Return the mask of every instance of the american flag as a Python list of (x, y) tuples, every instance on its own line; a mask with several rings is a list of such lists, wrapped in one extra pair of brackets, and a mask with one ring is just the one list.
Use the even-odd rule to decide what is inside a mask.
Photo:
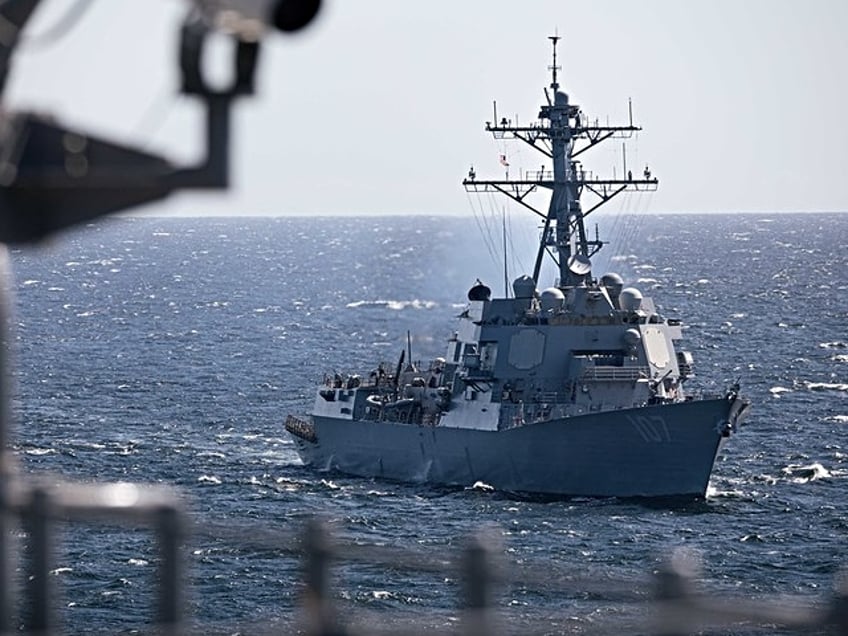
[(505, 154), (501, 154), (500, 156), (499, 154), (499, 160), (500, 164), (506, 167), (509, 167), (509, 164), (507, 160), (507, 156)]

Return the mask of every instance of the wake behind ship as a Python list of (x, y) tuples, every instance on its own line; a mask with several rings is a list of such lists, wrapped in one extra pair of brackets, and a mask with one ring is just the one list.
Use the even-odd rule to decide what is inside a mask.
[[(381, 364), (367, 375), (336, 375), (319, 388), (311, 414), (286, 418), (302, 460), (320, 470), (334, 470), (358, 476), (466, 487), (481, 482), (502, 491), (563, 496), (612, 496), (627, 497), (704, 496), (720, 448), (741, 424), (749, 405), (734, 385), (718, 396), (687, 395), (683, 385), (693, 374), (693, 357), (673, 344), (681, 338), (681, 322), (658, 314), (653, 302), (612, 272), (595, 279), (591, 259), (605, 245), (587, 235), (585, 217), (621, 192), (655, 190), (659, 182), (646, 167), (641, 177), (601, 178), (583, 169), (579, 156), (603, 141), (628, 136), (641, 129), (633, 125), (605, 126), (591, 123), (579, 106), (572, 104), (557, 82), (557, 36), (553, 36), (552, 82), (536, 123), (524, 127), (496, 117), (485, 127), (497, 139), (519, 140), (539, 151), (550, 166), (514, 179), (480, 180), (472, 167), (462, 185), (473, 193), (502, 193), (540, 217), (542, 226), (533, 273), (514, 280), (512, 297), (492, 298), (491, 289), (478, 281), (468, 292), (468, 304), (447, 344), (446, 355), (421, 368), (403, 353), (396, 365)], [(553, 286), (537, 291), (544, 255), (552, 257), (559, 275)], [(527, 196), (542, 189), (552, 191), (546, 214), (528, 204)], [(584, 211), (581, 196), (593, 195), (593, 205)]]

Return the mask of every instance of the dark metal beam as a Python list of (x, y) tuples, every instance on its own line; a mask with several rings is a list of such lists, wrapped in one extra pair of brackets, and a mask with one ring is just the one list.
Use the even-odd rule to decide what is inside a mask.
[(610, 194), (602, 195), (599, 194), (590, 188), (588, 189), (601, 198), (601, 200), (593, 206), (587, 211), (582, 212), (584, 218), (592, 212), (600, 207), (606, 203), (611, 199), (620, 193), (627, 189), (624, 185)]
[(590, 143), (587, 145), (579, 149), (572, 152), (572, 158), (579, 156), (582, 153), (614, 135), (614, 132), (609, 132), (601, 136), (594, 138), (590, 138)]
[(552, 158), (552, 153), (548, 150), (539, 146), (535, 143), (538, 138), (531, 140), (520, 135), (516, 134), (514, 137), (526, 143), (545, 155), (550, 158)]
[[(550, 126), (496, 126), (486, 125), (486, 132), (499, 133), (532, 132), (537, 134), (538, 137), (550, 137)], [(572, 136), (577, 136), (597, 132), (601, 133), (612, 132), (637, 132), (643, 129), (637, 126), (580, 126), (572, 129)]]
[[(526, 208), (541, 218), (547, 218), (546, 215), (540, 212), (523, 200), (524, 196), (525, 197), (536, 188), (531, 188), (520, 197), (519, 197), (505, 189), (501, 188), (497, 182), (485, 182), (471, 181), (466, 179), (462, 181), (467, 191), (479, 192), (480, 190), (476, 188), (471, 189), (469, 186), (473, 186), (477, 184), (482, 184), (486, 186), (490, 186), (497, 191), (502, 193)], [(483, 191), (488, 191), (488, 189), (484, 189)]]

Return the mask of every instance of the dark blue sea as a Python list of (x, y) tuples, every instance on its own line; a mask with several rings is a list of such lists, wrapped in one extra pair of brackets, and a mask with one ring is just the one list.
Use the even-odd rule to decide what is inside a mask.
[[(636, 222), (601, 216), (601, 236), (612, 239), (596, 275), (613, 269), (654, 299), (662, 313), (685, 321), (683, 348), (695, 354), (695, 388), (714, 392), (737, 380), (754, 405), (746, 426), (729, 443), (717, 464), (706, 501), (522, 500), (474, 487), (452, 490), (322, 474), (301, 465), (283, 425), (287, 413), (305, 412), (324, 373), (368, 370), (380, 361), (396, 361), (410, 331), (415, 359), (441, 356), (468, 289), (478, 277), (500, 293), (503, 284), (502, 225), (493, 218), (158, 218), (105, 220), (64, 234), (42, 246), (13, 249), (16, 346), (13, 449), (24, 471), (82, 481), (129, 481), (172, 485), (183, 491), (194, 529), (185, 543), (187, 623), (199, 633), (246, 634), (295, 626), (302, 589), (302, 565), (287, 547), (309, 517), (319, 514), (343, 542), (410, 550), (424, 562), (454, 555), (478, 527), (494, 528), (508, 572), (527, 567), (539, 575), (527, 583), (509, 582), (494, 595), (506, 621), (524, 633), (615, 631), (616, 620), (644, 615), (648, 609), (621, 604), (614, 590), (649, 588), (651, 575), (676, 547), (700, 554), (703, 586), (713, 593), (760, 600), (788, 594), (806, 601), (826, 600), (846, 556), (848, 541), (848, 214), (713, 215), (641, 215)], [(151, 533), (140, 527), (73, 523), (61, 525), (55, 555), (56, 612), (66, 633), (143, 633), (150, 630), (157, 558)], [(344, 617), (367, 615), (372, 622), (410, 620), (418, 629), (456, 627), (461, 586), (455, 575), (364, 564), (339, 566), (332, 592)], [(516, 218), (508, 221), (507, 259), (510, 279), (532, 268), (535, 228)], [(599, 582), (595, 591), (569, 591), (567, 580), (578, 574)], [(279, 536), (279, 548), (251, 541)]]

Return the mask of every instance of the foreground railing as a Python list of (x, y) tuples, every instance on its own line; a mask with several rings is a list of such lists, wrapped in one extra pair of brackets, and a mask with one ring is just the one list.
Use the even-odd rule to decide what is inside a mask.
[[(154, 533), (159, 553), (157, 579), (158, 585), (155, 615), (151, 622), (162, 627), (162, 633), (177, 633), (182, 619), (183, 571), (181, 553), (185, 540), (185, 517), (181, 500), (173, 489), (161, 486), (124, 483), (99, 484), (51, 483), (42, 478), (27, 480), (15, 479), (6, 484), (2, 514), (6, 520), (17, 518), (24, 533), (23, 569), (25, 573), (25, 587), (20, 604), (13, 603), (15, 594), (9, 594), (11, 583), (8, 573), (3, 582), (7, 602), (2, 633), (10, 633), (18, 630), (28, 633), (59, 633), (61, 624), (54, 614), (56, 592), (51, 574), (55, 567), (55, 547), (59, 542), (59, 529), (70, 522), (91, 525), (101, 522), (147, 527)], [(6, 555), (10, 553), (11, 540), (7, 533), (3, 540)], [(19, 618), (15, 620), (15, 605), (19, 605)]]
[[(699, 558), (689, 551), (675, 551), (656, 572), (639, 579), (615, 578), (562, 570), (560, 565), (507, 563), (498, 531), (492, 527), (467, 537), (462, 548), (410, 548), (365, 544), (340, 539), (330, 525), (313, 518), (298, 534), (204, 522), (186, 540), (187, 518), (175, 493), (166, 488), (128, 484), (93, 485), (41, 484), (18, 489), (17, 500), (3, 514), (18, 516), (26, 529), (25, 586), (21, 616), (0, 633), (64, 634), (61, 619), (51, 611), (57, 592), (50, 581), (58, 523), (132, 522), (145, 524), (155, 532), (159, 548), (156, 613), (148, 625), (157, 634), (243, 633), (247, 634), (304, 633), (316, 636), (347, 634), (530, 634), (572, 633), (591, 634), (629, 633), (666, 635), (704, 633), (787, 633), (806, 632), (848, 634), (848, 585), (840, 578), (831, 597), (815, 602), (805, 599), (754, 600), (704, 591), (699, 577)], [(203, 624), (184, 619), (182, 614), (183, 584), (181, 555), (187, 543), (208, 539), (229, 542), (239, 547), (269, 550), (302, 562), (302, 581), (292, 581), (300, 588), (300, 607), (284, 625), (272, 629), (260, 624)], [(455, 610), (438, 609), (405, 617), (390, 610), (364, 611), (333, 587), (334, 579), (346, 584), (343, 574), (350, 565), (385, 569), (386, 577), (423, 574), (458, 583)], [(510, 593), (543, 591), (573, 604), (614, 610), (609, 617), (582, 622), (566, 617), (529, 618), (509, 608)]]
[[(575, 628), (581, 634), (639, 633), (665, 635), (699, 633), (760, 632), (821, 632), (848, 635), (848, 579), (839, 578), (833, 594), (817, 604), (805, 599), (756, 600), (705, 592), (699, 579), (700, 563), (696, 554), (685, 550), (675, 551), (656, 572), (636, 581), (558, 571), (550, 566), (506, 563), (498, 532), (493, 527), (468, 537), (463, 548), (425, 552), (408, 548), (370, 545), (340, 540), (328, 532), (328, 525), (314, 519), (306, 525), (299, 539), (290, 535), (261, 531), (250, 538), (251, 546), (278, 550), (303, 560), (302, 614), (295, 628), (313, 635), (391, 633), (395, 634), (448, 633), (471, 635), (486, 634), (545, 634), (575, 631), (574, 624), (567, 628), (565, 618), (540, 620), (513, 616), (501, 592), (505, 590), (542, 590), (565, 599), (593, 599), (592, 603), (625, 610), (606, 622), (597, 620)], [(400, 620), (389, 611), (358, 613), (332, 586), (332, 570), (359, 563), (386, 568), (387, 577), (401, 572), (427, 573), (461, 582), (455, 611), (442, 617), (454, 626), (434, 628), (420, 616)], [(219, 540), (224, 535), (243, 545), (243, 535), (239, 529), (205, 526), (205, 533)]]

